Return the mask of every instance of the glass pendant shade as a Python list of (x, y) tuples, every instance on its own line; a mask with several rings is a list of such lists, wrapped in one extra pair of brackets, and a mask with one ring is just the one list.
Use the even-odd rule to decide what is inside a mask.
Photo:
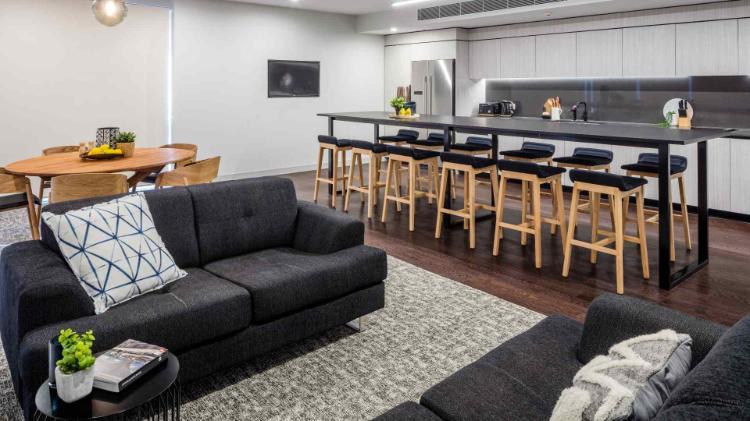
[(117, 25), (123, 21), (127, 15), (127, 7), (124, 0), (93, 0), (92, 9), (96, 18), (101, 24), (112, 27)]

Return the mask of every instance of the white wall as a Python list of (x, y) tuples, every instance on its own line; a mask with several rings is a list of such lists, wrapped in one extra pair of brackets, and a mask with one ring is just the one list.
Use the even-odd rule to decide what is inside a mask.
[(114, 29), (101, 25), (93, 18), (90, 0), (0, 0), (0, 146), (2, 150), (1, 166), (19, 159), (39, 155), (45, 147), (71, 144), (94, 139), (97, 127), (116, 126), (136, 132), (140, 145), (159, 145), (167, 142), (168, 131), (167, 96), (170, 10), (130, 4), (128, 18)]
[[(222, 155), (221, 175), (225, 178), (280, 173), (313, 168), (317, 151), (317, 135), (327, 133), (327, 119), (315, 115), (321, 112), (354, 111), (382, 109), (384, 70), (384, 41), (382, 36), (356, 34), (355, 17), (213, 0), (177, 0), (175, 4), (174, 27), (174, 87), (173, 138), (175, 142), (198, 143), (200, 157)], [(317, 98), (267, 98), (267, 59), (321, 61), (321, 96)], [(372, 139), (372, 127), (359, 124), (336, 123), (336, 136)]]

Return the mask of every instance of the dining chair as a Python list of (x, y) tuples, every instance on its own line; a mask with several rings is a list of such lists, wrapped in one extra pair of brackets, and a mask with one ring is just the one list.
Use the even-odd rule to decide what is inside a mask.
[(51, 181), (51, 191), (49, 201), (51, 203), (56, 203), (81, 199), (115, 195), (127, 193), (129, 188), (127, 177), (122, 174), (92, 173), (88, 174), (74, 174), (54, 177)]
[(39, 239), (39, 232), (38, 219), (36, 215), (35, 204), (37, 198), (33, 195), (29, 179), (25, 177), (7, 173), (3, 168), (0, 168), (0, 199), (0, 211), (6, 211), (23, 208), (27, 208), (29, 223), (33, 240)]
[[(190, 158), (174, 163), (168, 171), (179, 168), (194, 162), (197, 155), (198, 150), (198, 146), (194, 144), (184, 143), (173, 143), (171, 144), (166, 144), (159, 147), (162, 148), (171, 148), (175, 149), (188, 150), (193, 152), (193, 154)], [(147, 184), (156, 184), (156, 180), (160, 173), (151, 173), (145, 179), (140, 182)], [(133, 186), (131, 191), (135, 192), (137, 186)]]
[[(55, 146), (46, 148), (42, 151), (42, 155), (46, 156), (56, 154), (78, 152), (79, 150), (79, 146), (71, 145), (65, 145), (63, 146)], [(38, 195), (39, 201), (37, 209), (37, 215), (40, 219), (41, 215), (41, 209), (43, 202), (45, 190), (51, 188), (50, 181), (50, 177), (41, 177)]]
[(187, 186), (191, 185), (209, 183), (216, 179), (220, 165), (221, 157), (213, 157), (184, 165), (171, 171), (160, 173), (157, 178), (155, 184), (157, 189), (168, 187)]

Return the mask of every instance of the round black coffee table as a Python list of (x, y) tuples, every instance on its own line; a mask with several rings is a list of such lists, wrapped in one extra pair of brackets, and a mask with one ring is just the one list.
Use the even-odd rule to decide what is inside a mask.
[(59, 399), (55, 390), (50, 388), (46, 382), (38, 389), (35, 399), (37, 410), (34, 415), (34, 420), (122, 420), (133, 418), (139, 419), (180, 420), (180, 404), (179, 363), (177, 357), (168, 352), (167, 360), (119, 393), (115, 393), (94, 389), (91, 395), (76, 402), (69, 404)]

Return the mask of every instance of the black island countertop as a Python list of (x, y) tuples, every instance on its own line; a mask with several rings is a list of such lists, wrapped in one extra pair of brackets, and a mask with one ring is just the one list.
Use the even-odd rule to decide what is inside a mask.
[(424, 115), (414, 119), (404, 120), (391, 118), (389, 112), (365, 112), (321, 113), (317, 115), (340, 121), (344, 121), (439, 130), (451, 130), (462, 133), (481, 134), (493, 134), (555, 140), (569, 140), (581, 142), (616, 144), (631, 146), (657, 147), (661, 144), (686, 145), (717, 138), (733, 137), (734, 129), (696, 128), (689, 130), (670, 128), (663, 128), (657, 125), (613, 122), (551, 121), (540, 118), (518, 117), (509, 118), (495, 117), (469, 117), (438, 115)]

